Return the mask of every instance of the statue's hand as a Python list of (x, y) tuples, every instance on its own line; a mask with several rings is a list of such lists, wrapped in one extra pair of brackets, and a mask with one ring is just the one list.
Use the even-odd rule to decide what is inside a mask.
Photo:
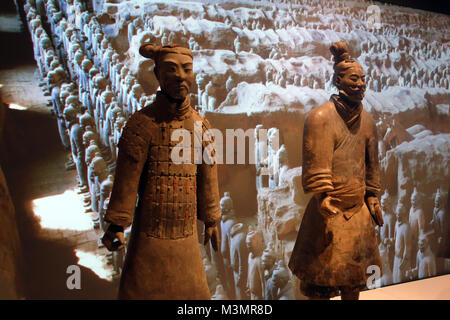
[(206, 246), (210, 239), (211, 241), (211, 243), (214, 250), (217, 251), (219, 250), (220, 238), (218, 230), (216, 225), (209, 226), (206, 224), (205, 223), (204, 243)]
[(375, 196), (368, 196), (366, 199), (366, 203), (371, 215), (375, 222), (378, 226), (383, 226), (384, 222), (382, 215), (381, 207), (378, 198)]
[(109, 251), (116, 251), (121, 249), (125, 247), (124, 234), (123, 227), (111, 224), (106, 231), (103, 237), (102, 238), (102, 242)]
[(319, 198), (319, 210), (322, 215), (326, 217), (330, 217), (335, 216), (341, 213), (341, 211), (335, 204), (340, 201), (339, 200), (330, 196), (325, 196), (321, 198)]

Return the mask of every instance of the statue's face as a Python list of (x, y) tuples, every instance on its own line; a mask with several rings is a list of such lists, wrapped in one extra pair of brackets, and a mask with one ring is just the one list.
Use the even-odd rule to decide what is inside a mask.
[(278, 288), (283, 288), (286, 283), (288, 279), (285, 278), (282, 269), (278, 268), (273, 271), (273, 280)]
[(396, 213), (396, 217), (398, 221), (403, 221), (403, 219), (405, 215), (405, 209), (403, 205), (404, 204), (399, 204), (397, 207)]
[(418, 247), (421, 252), (424, 252), (426, 248), (427, 244), (427, 240), (424, 238), (420, 238), (418, 242)]
[(266, 251), (264, 251), (261, 258), (261, 261), (264, 269), (269, 269), (273, 265), (275, 261), (275, 257)]
[(417, 195), (414, 191), (411, 198), (411, 203), (412, 207), (415, 207), (417, 203)]
[(350, 101), (355, 103), (359, 103), (363, 100), (365, 93), (366, 88), (365, 75), (363, 70), (361, 66), (357, 64), (353, 64), (353, 66), (348, 69), (344, 71), (340, 78), (339, 76), (336, 84), (338, 89), (342, 90), (346, 93), (347, 97)]
[(229, 201), (221, 201), (219, 205), (220, 206), (220, 210), (222, 214), (227, 214), (231, 213), (232, 209), (232, 207)]
[(387, 197), (381, 197), (381, 201), (380, 202), (382, 203), (380, 203), (383, 210), (386, 211), (387, 211), (388, 207), (387, 206)]
[(195, 79), (193, 71), (193, 60), (188, 56), (183, 54), (167, 53), (158, 64), (157, 75), (161, 88), (165, 92), (172, 98), (176, 100), (184, 100), (189, 93), (190, 93), (191, 87)]

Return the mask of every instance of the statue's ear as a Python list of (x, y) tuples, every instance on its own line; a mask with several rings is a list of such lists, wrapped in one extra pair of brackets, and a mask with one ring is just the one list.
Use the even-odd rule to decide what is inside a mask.
[(342, 76), (338, 75), (335, 77), (334, 85), (338, 88), (340, 87), (341, 77)]
[(158, 70), (156, 63), (153, 70), (155, 76), (158, 81), (160, 80), (159, 77), (159, 68)]

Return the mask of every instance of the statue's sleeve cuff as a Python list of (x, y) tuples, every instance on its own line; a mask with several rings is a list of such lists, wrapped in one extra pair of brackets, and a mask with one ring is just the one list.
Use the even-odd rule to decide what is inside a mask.
[(378, 196), (381, 191), (381, 189), (377, 187), (366, 186), (366, 196), (376, 196), (374, 197)]
[(115, 225), (120, 226), (124, 228), (126, 228), (131, 225), (132, 221), (132, 216), (133, 215), (128, 212), (124, 211), (119, 211), (108, 209), (105, 216), (105, 221)]

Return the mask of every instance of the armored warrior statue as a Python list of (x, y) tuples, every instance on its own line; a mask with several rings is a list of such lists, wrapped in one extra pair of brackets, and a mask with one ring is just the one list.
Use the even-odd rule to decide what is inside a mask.
[(373, 219), (379, 226), (384, 225), (378, 197), (380, 190), (380, 183), (378, 157), (378, 141), (375, 123), (370, 114), (363, 110), (362, 101), (366, 88), (364, 71), (359, 63), (349, 57), (349, 50), (344, 42), (333, 43), (330, 49), (334, 57), (334, 83), (340, 94), (331, 96), (330, 101), (312, 110), (305, 119), (303, 139), (303, 169), (302, 184), (305, 192), (314, 194), (307, 206), (289, 264), (290, 270), (301, 279), (301, 291), (308, 297), (318, 299), (328, 299), (341, 293), (342, 299), (358, 299), (360, 290), (366, 286), (368, 265), (381, 265)]
[[(133, 223), (131, 237), (122, 273), (119, 294), (120, 299), (209, 299), (210, 295), (197, 236), (197, 218), (205, 223), (205, 244), (211, 240), (214, 250), (218, 249), (219, 237), (216, 222), (220, 218), (217, 168), (212, 154), (198, 165), (193, 160), (194, 143), (181, 149), (180, 153), (190, 153), (192, 160), (181, 163), (174, 161), (174, 147), (180, 143), (171, 139), (173, 132), (187, 132), (187, 140), (198, 139), (210, 126), (207, 120), (202, 117), (190, 106), (189, 91), (194, 80), (193, 67), (193, 55), (190, 50), (176, 45), (158, 46), (145, 44), (140, 47), (140, 54), (147, 58), (151, 58), (155, 63), (154, 71), (161, 88), (154, 103), (131, 115), (121, 135), (114, 184), (108, 208), (105, 217), (105, 221), (111, 223), (102, 241), (109, 250), (121, 249), (124, 245), (124, 229)], [(194, 125), (200, 124), (201, 130), (194, 130)], [(206, 142), (202, 142), (202, 147), (206, 148)], [(139, 194), (139, 199), (136, 208), (136, 201)]]
[[(426, 221), (425, 223), (426, 218), (423, 210), (420, 206), (419, 201), (419, 193), (415, 186), (411, 196), (411, 205), (409, 213), (410, 234), (411, 248), (412, 253), (417, 252), (418, 247), (418, 243), (420, 235), (426, 233)], [(411, 254), (411, 264), (415, 266), (415, 258), (414, 254)]]
[(444, 196), (440, 188), (438, 188), (435, 195), (434, 203), (433, 216), (430, 222), (430, 226), (434, 234), (432, 238), (435, 249), (436, 247), (437, 267), (438, 273), (445, 272), (449, 272), (450, 268), (450, 229), (449, 225), (450, 221), (448, 215), (448, 208), (446, 211), (444, 200)]
[(276, 266), (275, 267), (276, 258), (272, 242), (269, 242), (263, 252), (261, 257), (261, 261), (263, 269), (264, 283), (264, 296), (266, 300), (269, 300), (272, 295), (273, 290), (274, 286), (274, 282), (271, 280), (273, 272)]
[(270, 300), (295, 300), (295, 293), (291, 284), (289, 281), (290, 277), (289, 271), (285, 265), (283, 260), (280, 260), (277, 264), (277, 266), (273, 272), (271, 279), (276, 289), (271, 292), (272, 296), (271, 295)]
[(70, 134), (70, 141), (72, 153), (72, 156), (75, 162), (78, 176), (80, 183), (80, 189), (83, 193), (88, 191), (87, 170), (85, 159), (85, 148), (82, 137), (84, 129), (80, 126), (77, 112), (72, 112), (72, 115), (70, 112), (66, 114), (66, 119), (70, 124), (69, 130)]
[(420, 234), (418, 242), (418, 249), (416, 259), (416, 267), (408, 271), (407, 274), (411, 280), (416, 279), (422, 279), (427, 277), (431, 277), (436, 275), (436, 259), (434, 254), (431, 250), (427, 236), (424, 234)]
[(393, 267), (393, 283), (398, 283), (402, 282), (406, 280), (406, 273), (410, 267), (410, 249), (409, 245), (411, 240), (410, 231), (410, 226), (408, 222), (408, 214), (404, 205), (402, 201), (397, 204), (396, 215), (397, 221), (395, 227), (395, 248), (394, 246), (395, 253)]
[(278, 182), (276, 180), (276, 176), (278, 173), (276, 167), (276, 155), (279, 149), (279, 129), (274, 127), (269, 129), (267, 133), (268, 137), (267, 158), (267, 166), (269, 173), (269, 179), (268, 183), (270, 188), (274, 188), (274, 187), (278, 186)]
[(440, 255), (445, 256), (444, 252), (447, 247), (445, 245), (445, 237), (448, 232), (448, 228), (446, 218), (446, 214), (441, 192), (440, 188), (438, 188), (435, 196), (434, 203), (433, 216), (430, 224), (435, 234), (435, 237), (437, 241), (437, 250)]
[(246, 245), (247, 227), (244, 223), (239, 222), (233, 225), (230, 231), (231, 240), (230, 245), (230, 263), (233, 270), (234, 281), (236, 297), (237, 300), (247, 300), (249, 299), (246, 288), (247, 284), (248, 274), (248, 263), (249, 253)]
[(225, 192), (224, 197), (220, 200), (221, 222), (221, 255), (223, 259), (223, 274), (219, 275), (222, 277), (222, 281), (225, 290), (230, 298), (235, 298), (234, 276), (231, 264), (231, 229), (236, 222), (233, 201), (229, 192)]
[(268, 154), (267, 145), (267, 131), (264, 129), (262, 124), (258, 124), (255, 128), (255, 156), (256, 178), (256, 188), (259, 189), (264, 187), (268, 187), (268, 182), (269, 172), (267, 166), (267, 152)]
[(261, 258), (264, 247), (264, 241), (262, 232), (258, 230), (254, 230), (250, 228), (246, 239), (246, 244), (249, 251), (249, 257), (248, 266), (249, 266), (247, 282), (247, 286), (250, 296), (251, 300), (264, 300), (264, 295), (265, 290), (264, 283), (265, 285), (262, 263)]

